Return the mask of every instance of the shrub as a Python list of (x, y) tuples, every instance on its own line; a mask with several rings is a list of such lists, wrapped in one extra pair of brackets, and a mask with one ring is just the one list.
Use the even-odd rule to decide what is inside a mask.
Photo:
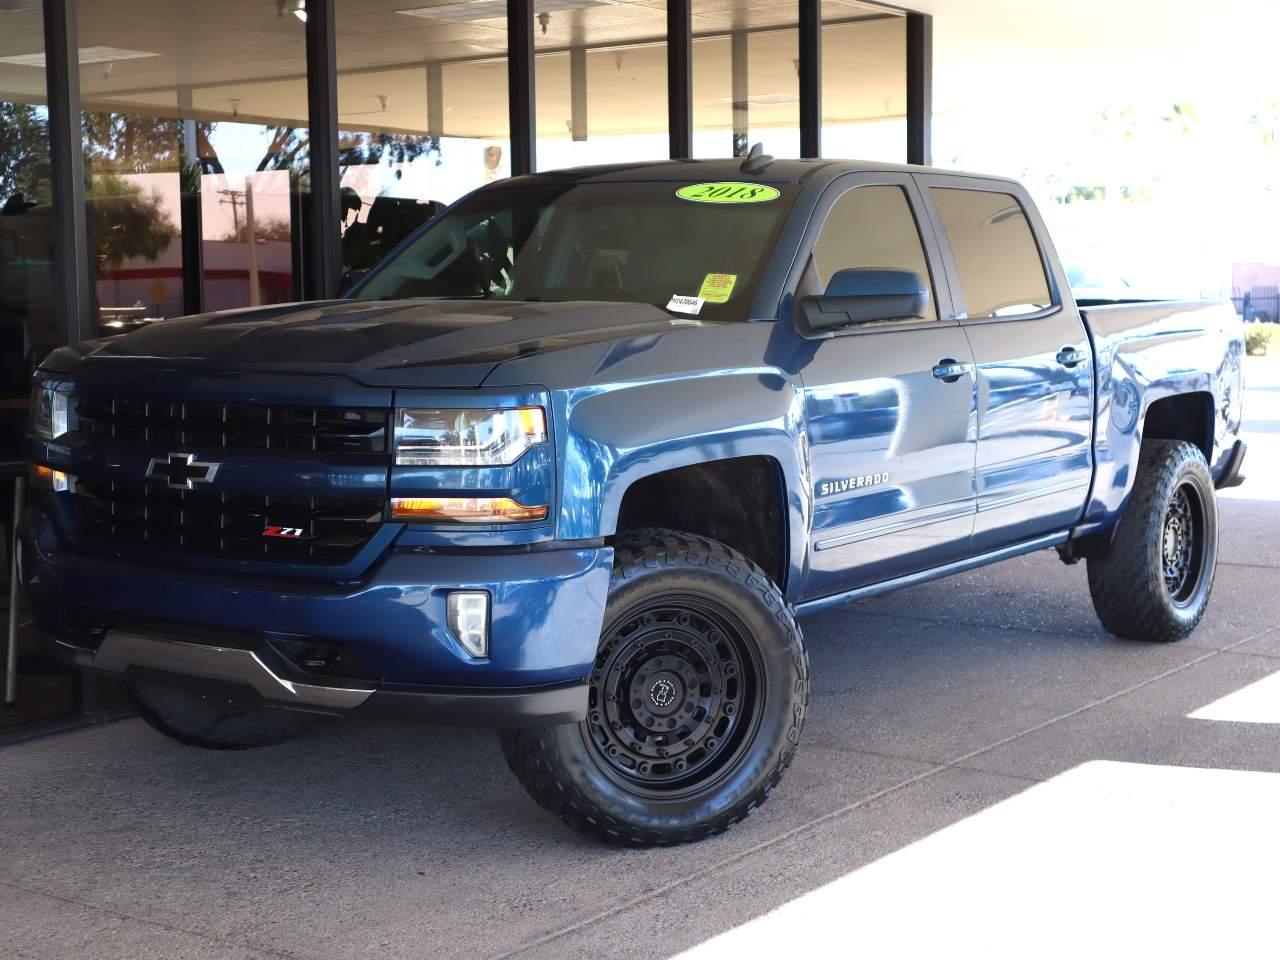
[(1280, 347), (1280, 336), (1276, 335), (1280, 329), (1280, 325), (1265, 323), (1250, 324), (1246, 329), (1246, 352), (1253, 356), (1263, 356)]

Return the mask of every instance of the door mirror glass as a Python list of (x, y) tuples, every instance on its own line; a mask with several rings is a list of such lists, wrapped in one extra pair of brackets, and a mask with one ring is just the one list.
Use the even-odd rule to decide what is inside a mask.
[(840, 269), (831, 278), (823, 295), (803, 298), (799, 303), (801, 321), (814, 331), (831, 330), (854, 325), (894, 320), (924, 319), (930, 316), (929, 284), (921, 275), (911, 270), (868, 269)]

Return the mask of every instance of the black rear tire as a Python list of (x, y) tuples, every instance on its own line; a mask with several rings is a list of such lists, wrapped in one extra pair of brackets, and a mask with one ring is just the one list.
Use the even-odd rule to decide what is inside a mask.
[(125, 685), (128, 698), (143, 720), (159, 732), (184, 744), (210, 749), (237, 750), (279, 743), (304, 733), (314, 726), (318, 719), (315, 715), (255, 704), (248, 704), (214, 694), (143, 682), (132, 682)]
[(1169, 643), (1189, 636), (1205, 614), (1213, 584), (1218, 546), (1218, 514), (1213, 482), (1201, 450), (1186, 441), (1151, 440), (1142, 445), (1134, 486), (1110, 547), (1088, 558), (1088, 579), (1094, 607), (1105, 628), (1122, 638)]
[(793, 758), (805, 718), (808, 694), (808, 665), (799, 628), (782, 594), (766, 573), (744, 556), (715, 541), (675, 531), (655, 530), (633, 533), (617, 545), (600, 647), (592, 672), (589, 717), (583, 723), (500, 733), (500, 741), (511, 769), (535, 800), (575, 829), (607, 843), (639, 847), (678, 844), (721, 833), (763, 804)]

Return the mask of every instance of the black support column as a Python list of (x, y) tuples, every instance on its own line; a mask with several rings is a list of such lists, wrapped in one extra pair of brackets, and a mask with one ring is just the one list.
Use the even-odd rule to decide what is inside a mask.
[(668, 113), (670, 157), (676, 159), (690, 158), (692, 154), (692, 39), (691, 0), (667, 0), (667, 23)]
[[(203, 281), (203, 243), (201, 185), (202, 166), (199, 158), (196, 121), (185, 115), (181, 121), (179, 147), (180, 183), (180, 214), (183, 292), (183, 312), (188, 315), (202, 312), (204, 300)], [(181, 113), (186, 114), (192, 110), (192, 96), (189, 86), (178, 89), (178, 106)]]
[(310, 183), (310, 207), (303, 282), (306, 299), (332, 299), (340, 294), (342, 268), (340, 223), (336, 62), (335, 0), (306, 0), (306, 53), (308, 76), (308, 100)]
[(533, 0), (507, 0), (508, 28), (508, 74), (511, 151), (511, 172), (513, 176), (530, 173), (536, 169), (536, 145)]
[(821, 156), (822, 103), (821, 96), (822, 63), (821, 24), (821, 0), (799, 0), (799, 92), (800, 154), (801, 158), (816, 158)]
[(60, 342), (75, 342), (99, 336), (90, 287), (90, 261), (86, 217), (78, 53), (77, 0), (47, 0), (43, 5), (51, 187), (52, 194), (53, 296), (57, 334)]
[(927, 165), (932, 164), (931, 131), (932, 109), (932, 16), (908, 12), (906, 26), (907, 104), (907, 163)]

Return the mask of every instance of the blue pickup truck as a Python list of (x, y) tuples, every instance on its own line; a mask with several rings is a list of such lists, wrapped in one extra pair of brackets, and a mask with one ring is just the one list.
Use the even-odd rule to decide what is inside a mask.
[(797, 616), (1044, 548), (1086, 563), (1095, 610), (1108, 630), (1132, 640), (1175, 641), (1194, 630), (1208, 604), (1218, 543), (1215, 489), (1241, 481), (1241, 324), (1229, 305), (1205, 302), (1077, 302), (1027, 192), (1009, 180), (910, 167), (758, 158), (594, 167), (515, 178), (472, 192), (410, 238), (340, 301), (272, 306), (175, 320), (53, 352), (37, 371), (31, 428), (35, 492), (22, 519), (21, 573), (38, 628), (76, 665), (121, 676), (140, 716), (168, 736), (204, 747), (239, 748), (279, 741), (330, 715), (385, 706), (497, 729), (510, 767), (537, 801), (586, 834), (621, 845), (673, 844), (721, 832), (762, 804), (793, 758), (805, 720), (810, 677)]

